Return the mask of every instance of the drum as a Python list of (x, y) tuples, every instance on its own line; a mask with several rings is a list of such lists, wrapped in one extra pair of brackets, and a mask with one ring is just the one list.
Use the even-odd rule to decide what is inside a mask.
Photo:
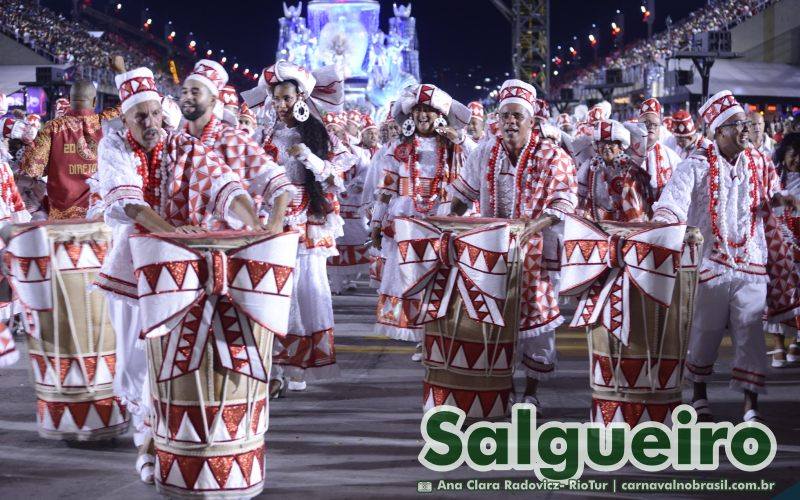
[[(597, 226), (609, 236), (608, 240), (620, 255), (609, 260), (617, 259), (619, 266), (625, 266), (625, 256), (638, 262), (637, 276), (627, 284), (623, 281), (626, 277), (624, 267), (618, 267), (617, 282), (609, 283), (608, 310), (598, 313), (609, 320), (587, 325), (592, 395), (591, 421), (599, 423), (626, 422), (632, 427), (640, 423), (653, 421), (671, 425), (671, 411), (682, 402), (682, 386), (697, 279), (697, 265), (701, 257), (702, 236), (697, 228), (687, 227), (681, 240), (681, 231), (669, 234), (678, 227), (646, 223), (601, 223)], [(577, 247), (570, 242), (569, 225), (565, 231), (565, 252)], [(664, 242), (677, 239), (675, 253), (669, 250)], [(592, 312), (581, 302), (576, 316)], [(671, 293), (660, 298), (656, 295), (672, 285)], [(663, 281), (665, 276), (674, 274), (674, 285)], [(594, 285), (597, 292), (604, 283), (601, 277)], [(574, 255), (565, 257), (564, 262), (576, 262)], [(627, 335), (622, 332), (624, 322), (628, 325)], [(652, 270), (653, 277), (646, 274)]]
[(274, 333), (286, 332), (292, 287), (292, 277), (299, 235), (296, 231), (266, 238), (263, 234), (228, 231), (198, 235), (136, 235), (131, 242), (137, 276), (143, 332), (147, 333), (148, 375), (154, 410), (152, 425), (157, 459), (155, 477), (157, 490), (168, 496), (183, 498), (249, 498), (259, 494), (264, 486), (264, 435), (268, 426), (268, 386)]
[(40, 436), (51, 439), (87, 441), (111, 438), (127, 432), (129, 418), (124, 407), (114, 395), (112, 385), (115, 368), (115, 335), (110, 323), (105, 295), (98, 291), (91, 291), (90, 287), (99, 271), (111, 242), (111, 230), (104, 223), (81, 220), (67, 220), (56, 222), (23, 224), (13, 226), (7, 248), (6, 263), (10, 280), (24, 307), (28, 347), (37, 399), (37, 425)]
[[(509, 397), (513, 390), (513, 374), (519, 326), (519, 308), (521, 277), (518, 238), (524, 228), (521, 222), (500, 219), (432, 217), (425, 220), (435, 230), (427, 236), (432, 254), (425, 256), (427, 250), (419, 245), (427, 235), (410, 233), (406, 227), (398, 228), (398, 245), (401, 255), (401, 274), (418, 256), (420, 262), (438, 261), (438, 269), (421, 269), (422, 274), (431, 276), (430, 281), (419, 285), (425, 287), (423, 303), (418, 322), (425, 324), (423, 364), (425, 368), (423, 407), (425, 411), (438, 405), (450, 405), (462, 409), (468, 418), (491, 419), (504, 418), (508, 413)], [(417, 227), (424, 223), (412, 221)]]

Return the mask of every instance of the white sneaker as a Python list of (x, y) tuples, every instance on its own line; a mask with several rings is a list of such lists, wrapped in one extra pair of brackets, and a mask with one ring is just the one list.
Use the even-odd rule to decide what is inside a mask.
[(536, 409), (536, 418), (543, 418), (542, 406), (538, 399), (535, 395), (525, 395), (521, 402), (535, 405)]
[(786, 354), (786, 358), (787, 362), (791, 363), (795, 363), (800, 362), (800, 345), (794, 342), (790, 344), (790, 345), (788, 350)]
[(416, 345), (416, 350), (412, 357), (411, 356), (412, 361), (417, 362), (421, 362), (423, 358), (422, 346), (421, 342)]
[(305, 391), (307, 387), (306, 380), (297, 381), (290, 379), (288, 381), (288, 390), (298, 392)]

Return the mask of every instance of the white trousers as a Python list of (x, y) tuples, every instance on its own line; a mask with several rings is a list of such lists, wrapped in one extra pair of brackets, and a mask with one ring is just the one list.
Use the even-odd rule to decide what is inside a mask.
[(134, 429), (134, 441), (137, 446), (141, 444), (146, 436), (150, 435), (150, 429), (147, 424), (147, 419), (151, 405), (149, 401), (149, 384), (147, 376), (148, 368), (146, 350), (137, 344), (141, 327), (138, 307), (119, 299), (113, 298), (107, 293), (110, 319), (116, 336), (116, 363), (113, 387), (115, 395), (120, 398), (125, 405), (130, 415)]
[(555, 371), (557, 358), (556, 348), (555, 329), (540, 333), (537, 336), (520, 339), (519, 346), (522, 355), (521, 362), (527, 377), (537, 380), (547, 380), (551, 378), (555, 375)]
[(707, 382), (712, 374), (714, 365), (718, 357), (719, 348), (726, 330), (730, 333), (734, 348), (734, 356), (730, 384), (731, 388), (741, 391), (746, 390), (765, 394), (765, 375), (767, 363), (765, 338), (763, 332), (762, 316), (766, 303), (767, 284), (763, 283), (752, 283), (737, 279), (731, 281), (722, 283), (701, 283), (697, 285), (692, 329), (689, 341), (689, 349), (687, 357), (687, 378), (695, 382)]

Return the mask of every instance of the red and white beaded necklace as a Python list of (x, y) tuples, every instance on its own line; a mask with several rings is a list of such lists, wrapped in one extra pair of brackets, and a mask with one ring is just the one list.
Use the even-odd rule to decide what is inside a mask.
[(709, 163), (709, 210), (711, 218), (711, 226), (714, 237), (714, 248), (723, 252), (730, 257), (730, 248), (741, 248), (746, 246), (754, 239), (756, 228), (756, 211), (758, 204), (759, 182), (758, 173), (753, 158), (748, 150), (744, 153), (748, 161), (747, 170), (747, 177), (745, 181), (750, 188), (744, 200), (737, 200), (740, 209), (747, 208), (744, 210), (737, 210), (737, 216), (744, 211), (748, 212), (748, 221), (740, 221), (738, 217), (736, 223), (745, 222), (745, 227), (749, 225), (749, 234), (744, 235), (740, 241), (732, 241), (729, 237), (724, 213), (720, 213), (727, 205), (727, 199), (730, 192), (737, 188), (733, 186), (729, 191), (721, 188), (721, 175), (714, 143), (710, 144), (706, 152), (706, 156)]
[(430, 212), (435, 205), (440, 194), (439, 187), (445, 167), (446, 161), (446, 148), (442, 146), (440, 141), (436, 139), (437, 149), (437, 167), (431, 184), (430, 195), (426, 197), (423, 192), (423, 187), (420, 183), (420, 178), (418, 168), (418, 160), (417, 149), (419, 146), (418, 138), (414, 138), (411, 145), (406, 164), (411, 180), (413, 206), (420, 214), (426, 214)]
[[(216, 116), (212, 116), (208, 123), (204, 128), (200, 139), (203, 145), (212, 150), (215, 146), (222, 128), (222, 123)], [(185, 129), (188, 134), (189, 127), (188, 122)]]
[[(539, 144), (539, 136), (535, 133), (531, 133), (529, 140), (522, 150), (515, 165), (514, 204), (512, 217), (519, 217), (521, 212), (521, 208), (523, 197), (523, 193), (529, 186), (523, 186), (523, 177), (528, 171), (527, 165), (530, 159), (533, 155)], [(501, 166), (498, 162), (499, 151), (503, 143), (501, 138), (498, 138), (492, 150), (487, 171), (487, 181), (489, 187), (490, 205), (494, 217), (500, 217), (497, 201), (497, 194), (500, 188), (499, 183)]]
[(165, 184), (167, 180), (167, 175), (162, 170), (162, 156), (164, 145), (163, 139), (156, 145), (152, 152), (149, 162), (146, 153), (142, 148), (134, 139), (130, 131), (127, 131), (127, 138), (132, 148), (134, 156), (137, 160), (137, 172), (142, 179), (143, 184), (142, 189), (145, 201), (149, 206), (155, 210), (162, 208), (162, 193), (165, 192)]

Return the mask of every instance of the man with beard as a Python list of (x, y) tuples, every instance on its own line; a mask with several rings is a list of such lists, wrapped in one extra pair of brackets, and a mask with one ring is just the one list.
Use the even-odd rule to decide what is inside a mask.
[[(528, 379), (522, 401), (535, 404), (539, 415), (542, 407), (536, 395), (539, 381), (552, 378), (556, 361), (555, 330), (564, 320), (558, 308), (557, 276), (560, 271), (558, 249), (558, 239), (564, 214), (573, 213), (578, 205), (575, 163), (566, 152), (540, 136), (535, 127), (536, 91), (530, 84), (514, 79), (505, 82), (500, 90), (498, 115), (502, 136), (483, 142), (472, 152), (459, 176), (449, 189), (453, 196), (452, 215), (461, 216), (474, 202), (479, 201), (481, 216), (496, 218), (520, 218), (532, 220), (523, 238), (543, 231), (543, 243), (536, 238), (528, 239), (524, 249), (522, 294), (533, 298), (521, 302), (519, 334), (522, 361)], [(536, 270), (534, 254), (543, 253), (542, 265)]]
[[(213, 112), (225, 87), (228, 77), (227, 73), (223, 67), (214, 61), (204, 59), (197, 62), (192, 72), (186, 77), (181, 91), (180, 106), (186, 122), (185, 131), (202, 142), (207, 148), (215, 151), (239, 177), (241, 184), (246, 188), (257, 204), (257, 210), (262, 201), (267, 207), (271, 207), (268, 225), (270, 231), (277, 233), (282, 231), (283, 220), (290, 195), (294, 190), (283, 168), (268, 157), (262, 147), (243, 131), (222, 122)], [(228, 94), (227, 101), (233, 101), (232, 97)]]
[(101, 121), (110, 119), (116, 116), (116, 111), (108, 110), (99, 115), (94, 112), (96, 101), (96, 89), (90, 81), (75, 81), (70, 90), (69, 110), (62, 116), (47, 122), (38, 134), (33, 144), (27, 148), (20, 167), (20, 172), (33, 179), (47, 178), (46, 189), (49, 206), (49, 219), (85, 218), (89, 205), (89, 188), (86, 182), (97, 170), (97, 145), (102, 136)]
[(700, 114), (714, 140), (706, 147), (697, 149), (690, 158), (678, 165), (654, 207), (654, 220), (669, 223), (684, 222), (700, 229), (704, 242), (686, 365), (688, 378), (694, 382), (692, 404), (701, 422), (713, 421), (706, 389), (707, 383), (711, 377), (723, 336), (727, 330), (733, 340), (734, 350), (730, 388), (744, 393), (744, 421), (762, 421), (758, 408), (757, 394), (765, 392), (766, 348), (762, 324), (762, 315), (766, 306), (768, 277), (766, 268), (768, 251), (763, 213), (769, 206), (785, 202), (781, 194), (778, 178), (770, 163), (751, 145), (750, 136), (753, 123), (747, 120), (744, 110), (730, 91), (725, 90), (713, 95), (700, 109)]
[(140, 331), (137, 285), (129, 240), (131, 235), (138, 232), (164, 232), (197, 233), (206, 231), (214, 219), (233, 228), (263, 229), (253, 207), (253, 202), (240, 184), (238, 176), (214, 152), (192, 137), (180, 131), (167, 131), (162, 128), (161, 98), (151, 71), (147, 67), (126, 71), (122, 57), (114, 56), (112, 62), (121, 103), (123, 129), (110, 132), (101, 139), (98, 146), (98, 190), (102, 198), (105, 220), (112, 227), (114, 244), (94, 284), (105, 291), (109, 299), (109, 314), (117, 339), (117, 360), (114, 382), (114, 393), (125, 402), (134, 424), (134, 442), (140, 448), (136, 468), (142, 482), (153, 483), (154, 463), (151, 433), (144, 419), (151, 412), (150, 401), (143, 394), (146, 383), (147, 364), (145, 352), (137, 343)]
[(471, 118), (466, 128), (466, 132), (475, 142), (479, 142), (484, 135), (485, 114), (483, 105), (480, 102), (474, 101), (467, 104), (471, 112)]

